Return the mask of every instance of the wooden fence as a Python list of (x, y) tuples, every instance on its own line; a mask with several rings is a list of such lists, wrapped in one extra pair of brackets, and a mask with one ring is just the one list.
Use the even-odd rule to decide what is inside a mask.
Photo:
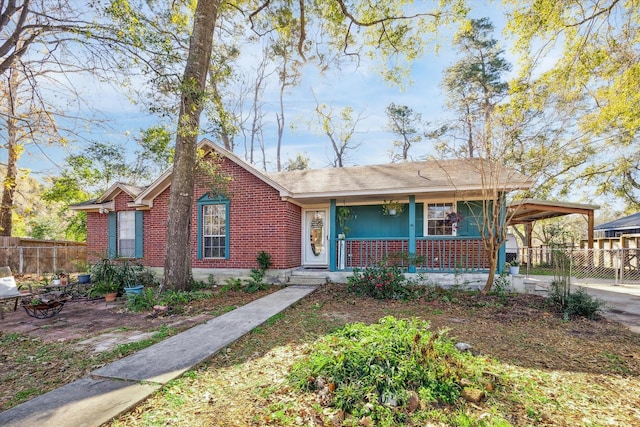
[(87, 258), (87, 249), (86, 244), (78, 242), (56, 241), (29, 239), (10, 237), (0, 237), (0, 266), (9, 266), (14, 274), (35, 274), (40, 275), (58, 271), (77, 272), (80, 266), (86, 264)]

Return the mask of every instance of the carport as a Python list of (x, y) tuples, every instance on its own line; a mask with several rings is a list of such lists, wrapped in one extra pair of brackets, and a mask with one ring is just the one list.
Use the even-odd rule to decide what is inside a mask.
[(523, 200), (514, 202), (508, 205), (508, 211), (509, 225), (517, 225), (521, 224), (525, 225), (526, 246), (530, 248), (532, 245), (532, 230), (534, 222), (538, 220), (548, 219), (573, 214), (579, 214), (587, 216), (588, 222), (588, 248), (593, 250), (594, 242), (594, 210), (599, 209), (600, 205), (582, 204), (532, 199), (525, 199)]

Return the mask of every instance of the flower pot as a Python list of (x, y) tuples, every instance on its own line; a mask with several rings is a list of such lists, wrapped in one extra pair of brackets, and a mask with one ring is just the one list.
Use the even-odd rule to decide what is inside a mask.
[(509, 269), (509, 274), (512, 275), (518, 275), (519, 273), (519, 266), (510, 266)]
[(68, 280), (67, 277), (61, 277), (60, 280), (60, 284), (61, 286), (65, 286), (68, 284)]
[(392, 209), (388, 209), (388, 212), (389, 216), (395, 216), (397, 212), (396, 209), (390, 208)]
[(52, 285), (55, 286), (60, 286), (61, 284), (61, 280), (59, 279), (53, 279), (52, 281)]
[(117, 294), (118, 293), (107, 293), (109, 294), (105, 294), (105, 301), (108, 302), (113, 302), (116, 300)]
[(79, 274), (78, 277), (78, 283), (81, 284), (86, 284), (90, 282), (90, 274)]
[(135, 285), (137, 286), (129, 287), (125, 287), (124, 289), (126, 293), (127, 296), (139, 294), (141, 294), (144, 287), (143, 285)]

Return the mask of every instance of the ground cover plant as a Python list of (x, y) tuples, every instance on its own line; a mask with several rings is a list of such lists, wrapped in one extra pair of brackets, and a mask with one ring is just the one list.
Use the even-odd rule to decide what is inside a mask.
[[(426, 297), (403, 300), (387, 300), (361, 296), (349, 291), (346, 285), (334, 284), (325, 286), (241, 339), (183, 377), (166, 385), (159, 393), (109, 425), (114, 426), (190, 425), (197, 426), (239, 425), (334, 425), (531, 426), (535, 425), (560, 426), (638, 425), (640, 418), (637, 397), (640, 392), (640, 338), (614, 322), (576, 318), (568, 322), (554, 303), (540, 296), (507, 294), (487, 295), (459, 290), (431, 290)], [(358, 335), (358, 341), (374, 339), (358, 328), (376, 324), (391, 315), (398, 322), (429, 322), (429, 332), (472, 345), (475, 355), (462, 365), (476, 374), (452, 375), (457, 380), (448, 383), (449, 398), (438, 398), (423, 391), (410, 411), (411, 390), (385, 394), (383, 384), (388, 384), (389, 374), (381, 371), (375, 395), (351, 398), (363, 384), (339, 393), (334, 373), (319, 374), (321, 365), (327, 369), (331, 358), (346, 361), (347, 346), (328, 346), (327, 341)], [(312, 363), (310, 372), (300, 368), (315, 355), (321, 359), (319, 349), (325, 348), (327, 365)], [(465, 386), (482, 392), (478, 401), (461, 394)], [(454, 355), (449, 343), (444, 354)], [(375, 335), (390, 338), (389, 331)]]

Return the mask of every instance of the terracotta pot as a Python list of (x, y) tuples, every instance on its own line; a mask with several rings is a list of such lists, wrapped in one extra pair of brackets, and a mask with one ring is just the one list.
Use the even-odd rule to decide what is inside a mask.
[(110, 294), (105, 294), (105, 301), (108, 302), (113, 302), (116, 300), (117, 294), (118, 293), (108, 293)]

